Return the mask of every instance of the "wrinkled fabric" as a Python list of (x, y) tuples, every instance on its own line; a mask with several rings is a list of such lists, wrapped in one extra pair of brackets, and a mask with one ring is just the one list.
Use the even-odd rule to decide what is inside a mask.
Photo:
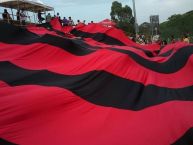
[[(72, 30), (73, 37), (58, 32), (60, 28), (53, 25), (58, 25), (57, 21), (52, 22), (53, 30), (38, 26), (33, 26), (26, 28), (21, 28), (6, 24), (0, 22), (0, 139), (0, 143), (5, 144), (5, 143), (23, 145), (130, 145), (179, 145), (181, 144), (192, 145), (193, 121), (193, 77), (192, 79), (193, 69), (192, 60), (193, 48), (193, 44), (178, 43), (169, 45), (163, 48), (159, 54), (151, 54), (157, 47), (142, 46), (132, 42), (119, 30), (115, 28), (108, 28), (109, 30), (100, 26), (92, 24), (88, 26), (79, 27)], [(81, 38), (76, 38), (79, 34)]]

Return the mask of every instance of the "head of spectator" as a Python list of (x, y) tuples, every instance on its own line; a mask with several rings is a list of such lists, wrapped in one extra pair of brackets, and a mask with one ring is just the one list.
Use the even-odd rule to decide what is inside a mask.
[(59, 19), (60, 15), (58, 12), (56, 16), (57, 17), (58, 17)]
[(47, 17), (50, 17), (51, 19), (51, 14), (49, 13), (48, 12)]
[(4, 9), (4, 13), (8, 14), (6, 13), (8, 13), (7, 9)]
[(187, 34), (184, 35), (184, 41), (183, 39), (184, 42), (189, 44), (190, 42), (190, 41)]

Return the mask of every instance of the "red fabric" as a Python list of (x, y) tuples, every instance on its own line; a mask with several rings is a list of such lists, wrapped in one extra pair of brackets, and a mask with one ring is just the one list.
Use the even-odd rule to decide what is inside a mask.
[[(153, 71), (146, 68), (137, 63), (131, 58), (124, 54), (119, 53), (106, 49), (101, 49), (94, 53), (84, 56), (76, 56), (69, 53), (59, 48), (44, 44), (38, 43), (36, 44), (26, 46), (20, 45), (9, 45), (1, 43), (1, 49), (0, 61), (10, 61), (15, 64), (24, 68), (35, 70), (44, 69), (61, 74), (74, 75), (82, 74), (94, 70), (104, 70), (111, 73), (127, 79), (132, 80), (143, 83), (145, 85), (155, 84), (158, 86), (173, 88), (178, 88), (190, 86), (193, 82), (193, 79), (189, 79), (192, 74), (193, 70), (191, 61), (188, 62), (182, 69), (175, 73), (169, 74), (164, 74)], [(154, 58), (154, 61), (157, 62), (163, 63), (172, 56), (167, 57), (169, 58), (159, 57)], [(136, 54), (143, 56), (142, 52), (138, 50), (134, 49), (129, 49), (136, 52)], [(189, 59), (190, 60), (192, 59), (192, 55)], [(15, 59), (17, 58), (24, 58), (22, 59)], [(44, 57), (48, 55), (50, 57)], [(79, 67), (83, 65), (85, 67)], [(94, 62), (97, 60), (97, 63)]]
[[(159, 54), (162, 55), (169, 51), (173, 51), (166, 56), (159, 56), (149, 57), (139, 48), (148, 49), (157, 49), (155, 45), (147, 46), (137, 45), (126, 37), (123, 32), (117, 29), (105, 28), (95, 24), (91, 26), (85, 26), (77, 28), (85, 32), (94, 33), (100, 32), (117, 39), (126, 44), (125, 46), (107, 45), (89, 38), (83, 40), (79, 39), (64, 38), (53, 31), (49, 31), (43, 28), (29, 27), (28, 30), (40, 36), (19, 40), (17, 36), (9, 38), (0, 37), (0, 73), (1, 77), (0, 84), (0, 137), (10, 142), (21, 145), (168, 145), (172, 144), (182, 137), (189, 129), (193, 127), (193, 103), (191, 94), (183, 93), (179, 92), (186, 87), (190, 87), (188, 93), (192, 91), (193, 80), (192, 53), (193, 45), (188, 45), (184, 43), (177, 43), (164, 47)], [(48, 82), (46, 78), (41, 76), (42, 71), (49, 71), (48, 76), (64, 75), (68, 75), (68, 79), (72, 79), (75, 75), (79, 77), (85, 73), (94, 71), (98, 71), (97, 76), (89, 76), (83, 79), (79, 79), (76, 83), (69, 85), (74, 85), (75, 90), (80, 90), (87, 85), (88, 87), (85, 94), (91, 97), (90, 94), (100, 94), (93, 99), (97, 99), (104, 95), (100, 93), (104, 86), (110, 85), (113, 80), (132, 81), (139, 85), (137, 89), (131, 86), (126, 90), (124, 85), (120, 83), (113, 88), (108, 88), (105, 92), (121, 87), (127, 92), (129, 97), (134, 97), (130, 94), (132, 89), (136, 90), (137, 97), (132, 103), (132, 105), (140, 105), (141, 98), (146, 92), (143, 90), (153, 86), (158, 87), (163, 87), (166, 91), (161, 88), (153, 94), (156, 96), (151, 96), (152, 92), (148, 93), (147, 97), (154, 97), (160, 100), (165, 97), (166, 94), (170, 96), (177, 96), (178, 100), (174, 99), (158, 104), (154, 104), (136, 111), (128, 108), (119, 108), (115, 106), (109, 107), (101, 105), (95, 105), (98, 103), (87, 101), (67, 87), (63, 87), (51, 85), (46, 85), (35, 83), (34, 76), (40, 75), (43, 81)], [(170, 66), (175, 68), (186, 56), (188, 58), (182, 67), (171, 73), (159, 73), (156, 67), (160, 64), (164, 64), (171, 59), (178, 54), (176, 61)], [(33, 43), (36, 38), (42, 40), (46, 34), (56, 36), (55, 43), (49, 43), (49, 39), (43, 39), (45, 43)], [(101, 86), (94, 89), (90, 87), (89, 83), (94, 81), (99, 78), (106, 80), (105, 83), (94, 83), (95, 86)], [(152, 70), (138, 60), (139, 59), (156, 64)], [(116, 92), (114, 93), (127, 104), (128, 100), (123, 100), (122, 92)], [(57, 22), (51, 22), (55, 30), (61, 30)], [(58, 45), (57, 39), (59, 36), (67, 44)], [(132, 52), (133, 56), (118, 51), (116, 50), (125, 50)], [(188, 50), (179, 55), (178, 52), (185, 49), (184, 46), (189, 46)], [(24, 38), (24, 36), (30, 36), (26, 30), (23, 37), (21, 31), (19, 38)], [(16, 74), (16, 66), (20, 71), (24, 71), (19, 75), (9, 75)], [(107, 78), (101, 77), (102, 72), (108, 73)], [(17, 34), (18, 29), (14, 28), (12, 35)], [(39, 70), (32, 73), (24, 73), (32, 70)], [(9, 65), (14, 65), (14, 69), (10, 69)], [(106, 98), (111, 99), (113, 95), (111, 94)], [(55, 83), (66, 83), (60, 80)], [(92, 50), (85, 54), (76, 52), (86, 52)], [(24, 82), (29, 79), (30, 84)], [(137, 49), (133, 46), (141, 46)], [(111, 74), (114, 76), (108, 78)], [(187, 98), (182, 101), (181, 98)], [(15, 77), (17, 80), (11, 79)], [(94, 91), (88, 92), (92, 89)], [(170, 92), (171, 89), (175, 90)], [(53, 83), (55, 78), (53, 77)]]
[(50, 22), (50, 23), (53, 28), (54, 29), (60, 31), (62, 31), (62, 26), (58, 19), (59, 18), (53, 18)]
[[(31, 86), (20, 86), (18, 87), (8, 87), (0, 89), (0, 95), (5, 97), (0, 99), (1, 106), (1, 110), (4, 109), (9, 108), (9, 113), (4, 114), (0, 113), (0, 136), (8, 140), (18, 144), (27, 145), (41, 144), (42, 145), (54, 145), (52, 144), (62, 145), (66, 144), (71, 145), (81, 145), (85, 144), (102, 145), (107, 145), (128, 144), (132, 143), (132, 145), (168, 145), (176, 141), (180, 136), (186, 132), (189, 127), (193, 127), (193, 116), (189, 113), (193, 111), (193, 102), (180, 102), (176, 101), (170, 102), (137, 112), (120, 110), (112, 108), (108, 108), (91, 104), (81, 99), (77, 96), (67, 90), (51, 87)], [(168, 129), (172, 124), (172, 129), (175, 133), (175, 137)], [(15, 119), (17, 116), (17, 122)], [(185, 124), (182, 127), (181, 124)]]
[(108, 19), (105, 19), (102, 21), (98, 23), (101, 24), (105, 26), (112, 26), (112, 27), (116, 26), (116, 23)]
[(124, 44), (128, 46), (136, 47), (140, 48), (153, 52), (160, 50), (160, 45), (155, 44), (141, 45), (134, 42), (128, 38), (122, 30), (118, 29), (113, 27), (114, 28), (105, 27), (99, 24), (94, 24), (90, 25), (87, 25), (83, 27), (80, 27), (76, 28), (76, 30), (84, 32), (95, 33), (101, 33), (116, 39), (123, 43)]
[(65, 26), (62, 28), (62, 32), (66, 33), (70, 33), (70, 31), (74, 28), (71, 26)]
[(46, 28), (42, 27), (38, 27), (34, 25), (35, 26), (27, 26), (27, 30), (38, 35), (42, 35), (49, 34), (57, 36), (59, 36), (56, 32), (47, 30)]

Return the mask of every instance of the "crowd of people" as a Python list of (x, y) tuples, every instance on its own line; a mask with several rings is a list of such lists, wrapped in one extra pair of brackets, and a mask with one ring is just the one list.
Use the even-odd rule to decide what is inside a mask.
[(132, 36), (131, 39), (135, 42), (142, 45), (149, 44), (158, 44), (162, 46), (166, 46), (165, 45), (174, 43), (179, 42), (184, 42), (189, 44), (190, 42), (190, 38), (188, 34), (184, 34), (181, 38), (175, 39), (174, 35), (170, 35), (172, 36), (166, 40), (167, 39), (163, 39), (158, 35), (156, 35), (152, 37), (148, 37), (144, 35), (140, 35)]
[[(84, 19), (82, 22), (79, 20), (77, 20), (76, 24), (70, 15), (68, 18), (64, 17), (63, 16), (63, 20), (61, 17), (59, 13), (57, 13), (57, 14), (53, 16), (49, 13), (47, 15), (43, 12), (39, 11), (37, 13), (38, 23), (40, 23), (40, 24), (44, 22), (50, 22), (52, 18), (58, 18), (62, 25), (65, 26), (73, 26), (81, 24), (85, 24), (86, 22)], [(18, 20), (22, 25), (26, 25), (27, 18), (29, 18), (26, 13), (24, 9), (20, 9), (22, 10), (17, 10), (16, 15), (17, 22)], [(10, 23), (14, 18), (10, 16), (9, 11), (8, 13), (7, 9), (4, 9), (4, 11), (2, 15), (3, 20)], [(90, 22), (93, 23), (93, 21)]]
[[(18, 21), (20, 21), (22, 25), (25, 25), (28, 17), (24, 9), (20, 9), (22, 10), (18, 10), (16, 13), (17, 22)], [(7, 22), (11, 22), (13, 19), (13, 17), (11, 17), (7, 10), (8, 9), (4, 9), (4, 11), (2, 15), (3, 20)]]
[[(175, 39), (175, 38), (172, 34), (171, 37), (166, 40), (162, 40), (160, 36), (158, 35), (156, 35), (152, 37), (148, 37), (144, 35), (138, 35), (130, 37), (133, 41), (142, 45), (149, 44), (158, 44), (162, 46), (164, 46), (168, 44), (177, 42), (182, 41), (188, 43), (190, 43), (190, 37), (187, 35), (189, 34), (184, 34), (182, 38), (178, 39)], [(69, 15), (68, 19), (65, 17), (61, 18), (60, 14), (58, 12), (57, 14), (53, 16), (49, 13), (46, 15), (47, 14), (40, 12), (42, 11), (38, 11), (37, 15), (38, 21), (40, 24), (44, 22), (44, 21), (48, 23), (50, 22), (52, 18), (58, 18), (62, 26), (70, 26), (81, 25), (85, 25), (86, 23), (86, 21), (84, 19), (82, 22), (79, 20), (75, 23), (73, 19)], [(17, 21), (19, 21), (22, 25), (26, 25), (26, 22), (28, 17), (24, 9), (21, 9), (16, 12)], [(12, 19), (10, 15), (7, 10), (8, 9), (4, 9), (4, 11), (2, 15), (3, 20), (10, 22)], [(41, 15), (44, 14), (44, 17)], [(93, 23), (93, 21), (89, 22), (92, 23)]]
[[(47, 16), (46, 14), (46, 19), (45, 19), (47, 23), (51, 21), (52, 18), (57, 18), (58, 18), (60, 23), (61, 23), (62, 26), (68, 26), (83, 25), (81, 24), (85, 25), (86, 24), (86, 20), (80, 21), (81, 20), (77, 20), (76, 24), (70, 15), (68, 18), (66, 17), (61, 18), (60, 14), (58, 13), (52, 17), (51, 15), (49, 12)], [(40, 23), (42, 23), (41, 19), (42, 20), (44, 20), (41, 16), (42, 15), (38, 14), (39, 16), (38, 18)], [(92, 23), (93, 23), (93, 21), (89, 22)]]

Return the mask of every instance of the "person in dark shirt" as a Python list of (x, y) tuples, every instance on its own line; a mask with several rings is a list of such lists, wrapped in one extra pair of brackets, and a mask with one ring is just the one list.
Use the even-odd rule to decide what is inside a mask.
[(46, 20), (42, 17), (42, 14), (45, 14), (43, 13), (39, 10), (38, 13), (38, 20), (41, 25), (42, 21)]
[(176, 42), (175, 37), (174, 39), (174, 35), (171, 35), (171, 42), (172, 44)]
[(2, 14), (3, 20), (7, 22), (8, 20), (8, 23), (11, 19), (11, 18), (7, 10), (8, 9), (4, 9), (4, 13)]
[(17, 18), (17, 21), (20, 21), (20, 10), (18, 10), (16, 14)]
[(68, 21), (65, 16), (62, 21), (63, 25), (64, 26), (68, 26)]

